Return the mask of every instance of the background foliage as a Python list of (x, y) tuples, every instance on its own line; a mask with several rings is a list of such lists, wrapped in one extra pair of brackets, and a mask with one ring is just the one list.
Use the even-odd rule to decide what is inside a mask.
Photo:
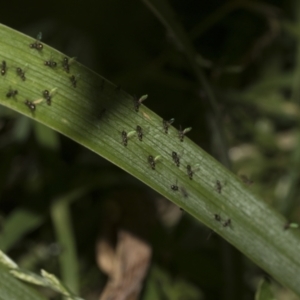
[[(40, 30), (43, 34), (43, 41), (83, 63), (132, 94), (150, 94), (147, 106), (166, 119), (175, 118), (178, 125), (194, 127), (188, 136), (200, 146), (220, 160), (222, 150), (228, 153), (233, 171), (239, 175), (245, 174), (254, 181), (250, 188), (294, 222), (300, 222), (299, 191), (300, 142), (299, 137), (300, 54), (299, 50), (300, 4), (296, 1), (171, 1), (173, 7), (199, 53), (199, 63), (203, 66), (216, 95), (228, 144), (226, 149), (221, 149), (205, 94), (198, 84), (178, 45), (143, 3), (138, 1), (88, 1), (81, 3), (70, 1), (53, 1), (46, 7), (39, 1), (32, 1), (28, 11), (28, 2), (10, 1), (0, 12), (0, 22), (35, 37)], [(78, 263), (73, 270), (75, 283), (80, 277), (80, 293), (87, 299), (96, 299), (107, 280), (95, 264), (95, 245), (98, 237), (111, 234), (116, 228), (127, 228), (150, 242), (153, 249), (153, 262), (145, 284), (143, 298), (148, 299), (155, 289), (159, 299), (199, 299), (203, 296), (207, 299), (251, 299), (263, 273), (224, 241), (213, 235), (207, 240), (210, 231), (139, 182), (114, 166), (68, 139), (26, 118), (0, 107), (0, 166), (1, 224), (3, 231), (0, 241), (0, 247), (25, 268), (36, 271), (42, 268), (57, 274), (61, 272), (59, 254), (64, 252), (57, 242), (61, 230), (55, 220), (56, 200), (72, 201), (70, 217), (76, 243), (73, 253)], [(289, 292), (273, 283), (279, 299), (292, 298)], [(85, 188), (95, 177), (101, 178), (102, 186)]]

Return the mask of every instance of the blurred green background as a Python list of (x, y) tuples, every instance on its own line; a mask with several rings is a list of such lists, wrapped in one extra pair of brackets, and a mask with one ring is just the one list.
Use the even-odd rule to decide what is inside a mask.
[[(229, 155), (232, 171), (239, 175), (245, 175), (255, 183), (249, 187), (293, 222), (300, 222), (299, 190), (300, 142), (299, 126), (300, 100), (300, 1), (294, 0), (245, 1), (247, 0), (170, 1), (178, 20), (182, 24), (199, 55), (196, 59), (202, 67), (215, 94), (221, 114), (220, 122), (225, 131), (227, 146), (220, 145), (212, 111), (209, 107), (207, 97), (195, 79), (192, 69), (177, 43), (142, 1), (127, 0), (93, 1), (17, 1), (4, 3), (0, 11), (0, 22), (35, 38), (40, 31), (43, 35), (42, 41), (72, 57), (121, 87), (129, 93), (138, 95), (149, 94), (146, 105), (165, 119), (175, 118), (175, 126), (192, 127), (189, 137), (219, 160), (224, 152)], [(0, 107), (0, 222), (1, 226), (0, 247), (24, 268), (37, 272), (42, 268), (63, 278), (64, 251), (59, 242), (60, 238), (68, 240), (74, 260), (72, 272), (76, 282), (80, 277), (80, 294), (86, 299), (97, 299), (108, 278), (97, 268), (95, 249), (98, 239), (104, 237), (114, 241), (119, 229), (124, 228), (147, 241), (152, 247), (153, 257), (140, 299), (253, 299), (258, 282), (265, 274), (224, 241), (147, 187), (118, 168), (68, 139), (20, 115)], [(278, 299), (298, 299), (289, 292), (274, 282), (274, 290)], [(59, 202), (66, 213), (63, 221), (58, 220), (55, 213)], [(50, 299), (57, 299), (57, 295), (45, 290)]]

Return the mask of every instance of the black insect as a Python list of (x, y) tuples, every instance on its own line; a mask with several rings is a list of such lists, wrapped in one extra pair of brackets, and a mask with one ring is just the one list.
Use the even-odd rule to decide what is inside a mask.
[(179, 189), (177, 185), (177, 180), (175, 185), (171, 185), (171, 189), (174, 191), (178, 191), (178, 189)]
[(214, 217), (216, 221), (221, 222), (221, 216), (218, 214), (214, 214)]
[(42, 36), (42, 33), (40, 32), (37, 37), (37, 40), (33, 43), (29, 45), (30, 48), (35, 49), (39, 51), (41, 51), (43, 49), (43, 45), (40, 41)]
[(41, 51), (42, 50), (44, 46), (43, 45), (39, 40), (43, 39), (42, 38), (42, 34), (40, 31), (39, 34), (38, 33), (37, 38), (35, 42), (31, 44), (29, 44), (29, 47), (33, 49), (35, 49), (39, 51)]
[(187, 164), (187, 174), (190, 180), (191, 179), (192, 180), (194, 172), (189, 164), (188, 166)]
[(190, 132), (192, 128), (190, 127), (183, 130), (182, 129), (180, 125), (180, 129), (178, 131), (178, 136), (181, 142), (183, 142), (185, 134), (189, 132), (189, 130)]
[(181, 142), (183, 142), (184, 138), (184, 134), (181, 128), (181, 125), (180, 128), (178, 131), (178, 135)]
[(26, 80), (25, 73), (25, 71), (18, 67), (19, 68), (16, 68), (17, 75), (24, 81)]
[(45, 98), (48, 105), (51, 105), (51, 96), (49, 91), (48, 90), (44, 90), (43, 93), (42, 92), (44, 98)]
[(51, 68), (55, 68), (57, 65), (57, 63), (51, 59), (49, 60), (44, 62), (45, 67), (46, 66), (49, 66)]
[(73, 87), (76, 88), (77, 86), (77, 80), (75, 76), (73, 75), (70, 76), (70, 80), (71, 82)]
[(156, 163), (154, 157), (151, 155), (149, 155), (148, 158), (148, 163), (149, 163), (151, 168), (153, 169), (151, 170), (155, 170)]
[(36, 107), (35, 104), (26, 99), (25, 101), (25, 105), (32, 111), (35, 111)]
[(11, 89), (7, 92), (6, 97), (8, 98), (15, 97), (18, 93), (18, 91), (16, 90)]
[(65, 72), (69, 73), (70, 71), (70, 69), (71, 65), (76, 58), (74, 57), (72, 58), (64, 57), (62, 61), (62, 67)]
[(148, 95), (145, 95), (141, 96), (138, 100), (136, 96), (133, 97), (134, 104), (134, 108), (137, 113), (139, 111), (139, 107), (140, 107), (143, 101), (147, 99)]
[(168, 133), (168, 131), (169, 125), (167, 121), (163, 119), (162, 121), (163, 123), (163, 128), (166, 134)]
[(115, 88), (115, 91), (118, 92), (121, 90), (121, 85), (117, 85)]
[(174, 161), (178, 168), (180, 165), (180, 158), (177, 153), (173, 151), (172, 154), (173, 161)]
[(123, 130), (121, 134), (122, 138), (122, 144), (125, 146), (127, 146), (128, 140), (127, 132)]
[(215, 187), (217, 192), (220, 193), (221, 193), (222, 189), (222, 185), (220, 181), (218, 179), (216, 182), (216, 186)]
[(66, 57), (63, 58), (62, 66), (64, 70), (68, 73), (69, 73), (70, 69), (69, 59)]
[(230, 227), (231, 225), (231, 219), (227, 219), (223, 224), (223, 227)]
[(136, 128), (136, 129), (138, 137), (138, 138), (141, 142), (143, 138), (143, 133), (142, 129), (138, 124)]
[(37, 41), (36, 41), (28, 46), (31, 46), (29, 47), (35, 49), (39, 51), (43, 49), (43, 44)]
[(134, 103), (134, 108), (137, 113), (139, 110), (140, 105), (141, 105), (138, 100), (136, 96), (134, 95), (133, 99)]
[(7, 66), (6, 61), (3, 60), (0, 69), (1, 67), (1, 74), (2, 76), (6, 74), (7, 68)]
[(163, 120), (163, 128), (165, 133), (168, 134), (168, 130), (170, 126), (175, 120), (173, 117), (172, 119), (171, 119), (168, 121), (164, 120), (163, 118), (162, 122)]

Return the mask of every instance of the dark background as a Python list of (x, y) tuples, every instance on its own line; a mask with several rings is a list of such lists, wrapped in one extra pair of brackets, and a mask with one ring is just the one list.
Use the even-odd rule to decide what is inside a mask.
[[(197, 52), (204, 58), (203, 70), (216, 96), (221, 116), (220, 123), (225, 132), (227, 146), (219, 145), (215, 138), (219, 131), (211, 125), (214, 116), (209, 107), (206, 94), (195, 78), (191, 67), (175, 41), (143, 2), (130, 0), (86, 1), (10, 1), (0, 6), (0, 22), (35, 38), (40, 31), (43, 35), (42, 41), (72, 57), (116, 84), (129, 93), (138, 95), (149, 94), (146, 105), (165, 119), (176, 118), (176, 126), (193, 127), (189, 137), (218, 159), (222, 160), (218, 148), (229, 155), (232, 171), (239, 175), (245, 174), (255, 182), (250, 188), (293, 221), (299, 221), (299, 159), (299, 86), (296, 75), (300, 67), (296, 57), (299, 46), (300, 8), (298, 1), (195, 1), (170, 1), (179, 21), (184, 27)], [(153, 249), (152, 265), (145, 282), (142, 299), (149, 297), (149, 284), (156, 286), (160, 299), (252, 299), (259, 280), (265, 274), (215, 234), (208, 238), (210, 231), (142, 184), (106, 161), (64, 137), (44, 129), (27, 118), (0, 109), (0, 174), (1, 224), (3, 228), (11, 215), (23, 207), (43, 217), (43, 221), (7, 249), (7, 253), (22, 266), (37, 272), (42, 268), (59, 275), (58, 251), (53, 251), (56, 239), (49, 210), (55, 197), (73, 192), (75, 187), (83, 186), (96, 176), (107, 180), (75, 201), (71, 206), (71, 210), (79, 261), (82, 297), (96, 300), (107, 280), (95, 263), (95, 247), (98, 237), (107, 236), (114, 237), (119, 228), (126, 228), (148, 241)], [(278, 299), (288, 292), (274, 283)], [(40, 257), (37, 253), (39, 248), (46, 249), (47, 255)]]

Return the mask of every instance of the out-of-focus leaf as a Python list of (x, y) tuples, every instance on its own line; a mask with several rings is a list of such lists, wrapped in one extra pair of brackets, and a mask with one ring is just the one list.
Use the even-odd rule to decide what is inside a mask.
[(255, 300), (276, 300), (273, 293), (271, 289), (271, 284), (267, 281), (264, 279), (262, 279), (259, 284), (257, 291), (256, 290)]
[(42, 224), (43, 220), (42, 216), (24, 209), (18, 209), (11, 214), (6, 220), (2, 231), (0, 234), (0, 249), (5, 252), (11, 249), (24, 235), (33, 230), (37, 228)]

